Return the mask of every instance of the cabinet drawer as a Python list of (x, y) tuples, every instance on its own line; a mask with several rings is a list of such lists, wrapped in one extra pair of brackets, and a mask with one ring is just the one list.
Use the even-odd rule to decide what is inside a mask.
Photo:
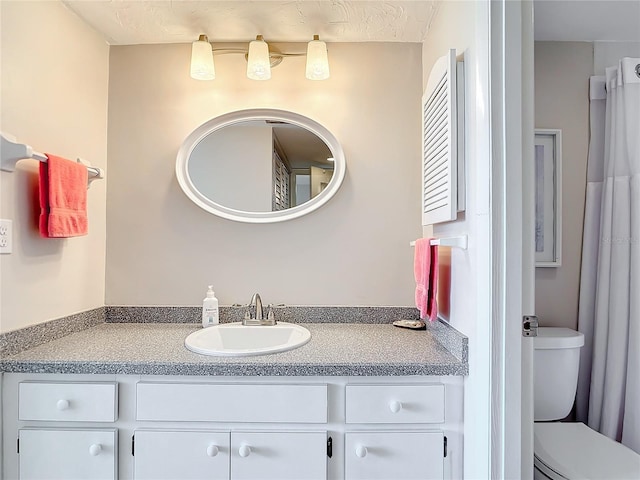
[(49, 382), (20, 382), (19, 387), (19, 419), (31, 421), (63, 421), (114, 422), (117, 418), (117, 398), (118, 390), (116, 382), (99, 382), (83, 383), (61, 382), (57, 383)]
[(136, 413), (137, 420), (152, 421), (231, 422), (313, 423), (327, 423), (327, 385), (253, 384), (197, 384), (153, 383), (141, 382), (137, 384)]
[(432, 385), (346, 385), (346, 423), (443, 423), (445, 418), (444, 399), (445, 393), (443, 385), (436, 384)]
[(72, 480), (113, 480), (117, 478), (117, 429), (46, 429), (26, 428), (18, 431), (19, 439), (19, 480), (59, 479)]

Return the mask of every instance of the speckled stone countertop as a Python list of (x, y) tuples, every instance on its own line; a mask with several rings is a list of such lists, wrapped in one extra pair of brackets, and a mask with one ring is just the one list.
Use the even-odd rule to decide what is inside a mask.
[(440, 343), (433, 331), (418, 331), (396, 328), (389, 324), (359, 324), (315, 323), (305, 324), (312, 336), (309, 343), (291, 351), (251, 357), (218, 357), (201, 355), (188, 351), (183, 344), (186, 336), (201, 327), (197, 324), (103, 323), (0, 359), (0, 371), (9, 372), (39, 373), (176, 375), (259, 376), (385, 376), (408, 375), (465, 375), (469, 372), (466, 358), (458, 358)]

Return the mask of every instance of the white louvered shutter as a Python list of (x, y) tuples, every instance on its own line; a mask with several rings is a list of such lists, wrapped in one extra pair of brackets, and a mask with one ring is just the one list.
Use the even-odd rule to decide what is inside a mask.
[(422, 102), (423, 174), (422, 199), (423, 225), (428, 225), (455, 220), (457, 208), (457, 105), (456, 64), (455, 50), (450, 50), (448, 54), (438, 59), (430, 74)]
[(278, 211), (290, 208), (290, 193), (289, 184), (290, 174), (287, 169), (278, 152), (274, 149), (273, 152), (273, 184), (272, 207), (272, 211)]

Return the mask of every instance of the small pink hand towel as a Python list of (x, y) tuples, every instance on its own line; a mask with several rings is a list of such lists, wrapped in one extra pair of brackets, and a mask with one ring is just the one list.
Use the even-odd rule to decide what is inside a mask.
[(436, 295), (437, 283), (438, 261), (438, 246), (432, 245), (429, 238), (422, 238), (415, 241), (414, 262), (414, 275), (416, 283), (415, 298), (416, 307), (420, 310), (420, 318), (435, 321), (437, 317), (437, 308)]
[(87, 200), (87, 169), (85, 165), (46, 153), (49, 160), (45, 163), (40, 163), (39, 170), (39, 194), (41, 211), (39, 219), (39, 233), (46, 238), (60, 238), (86, 235), (88, 231), (88, 225), (86, 208)]

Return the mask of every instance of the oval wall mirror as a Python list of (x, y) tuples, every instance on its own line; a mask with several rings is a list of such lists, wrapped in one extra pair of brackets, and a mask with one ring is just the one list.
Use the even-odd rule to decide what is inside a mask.
[(344, 178), (346, 167), (343, 151), (337, 139), (322, 125), (304, 116), (291, 112), (272, 109), (251, 109), (230, 113), (214, 118), (195, 129), (184, 141), (177, 155), (176, 174), (181, 188), (191, 200), (206, 211), (231, 220), (253, 223), (279, 222), (299, 217), (315, 210), (324, 204), (337, 192)]

